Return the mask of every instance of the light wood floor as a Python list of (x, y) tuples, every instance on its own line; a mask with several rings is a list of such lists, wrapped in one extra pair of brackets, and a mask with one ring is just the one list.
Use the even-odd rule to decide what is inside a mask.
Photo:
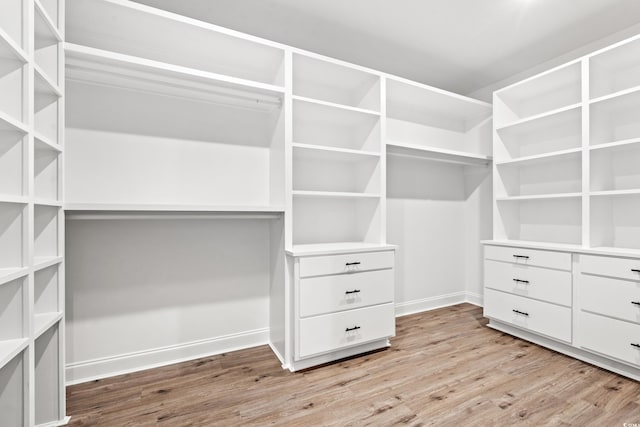
[(480, 308), (467, 304), (450, 307), (397, 319), (397, 334), (390, 349), (297, 373), (282, 370), (276, 358), (266, 346), (224, 354), (170, 366), (72, 386), (67, 389), (67, 404), (72, 426), (132, 426), (137, 425), (196, 426), (292, 425), (301, 426), (392, 425), (491, 426), (532, 425), (621, 426), (625, 423), (640, 423), (640, 383), (628, 379), (487, 328)]

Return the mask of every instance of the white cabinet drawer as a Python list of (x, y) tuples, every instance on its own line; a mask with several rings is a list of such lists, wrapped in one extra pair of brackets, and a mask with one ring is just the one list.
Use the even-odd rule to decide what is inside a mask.
[(515, 263), (522, 265), (527, 265), (571, 271), (571, 253), (537, 250), (514, 247), (508, 247), (485, 245), (484, 252), (485, 259)]
[(579, 298), (581, 309), (634, 322), (640, 324), (640, 281), (628, 281), (597, 276), (587, 275), (584, 274), (580, 276), (579, 290)]
[(587, 273), (640, 281), (640, 260), (636, 259), (609, 257), (605, 256), (581, 255), (580, 261), (581, 271)]
[(370, 271), (351, 274), (347, 274), (311, 277), (300, 279), (299, 298), (300, 307), (298, 316), (303, 317), (385, 303), (393, 301), (394, 287), (394, 271), (390, 269), (375, 271)]
[(379, 269), (393, 268), (394, 264), (394, 251), (385, 251), (383, 252), (373, 252), (320, 256), (300, 258), (300, 277), (306, 277), (324, 275), (347, 273)]
[(312, 317), (299, 320), (297, 359), (357, 345), (395, 335), (395, 320), (394, 305), (390, 303), (382, 305), (357, 309), (331, 314)]
[(572, 306), (572, 277), (570, 272), (510, 263), (487, 260), (485, 264), (485, 286), (494, 289), (567, 306)]
[(634, 324), (605, 317), (589, 313), (581, 312), (579, 316), (579, 323), (578, 342), (581, 347), (636, 365), (640, 365), (640, 332), (640, 325)]
[(571, 309), (510, 294), (490, 289), (485, 289), (484, 302), (484, 316), (509, 323), (515, 326), (567, 342), (571, 342), (572, 321), (571, 317), (572, 313)]

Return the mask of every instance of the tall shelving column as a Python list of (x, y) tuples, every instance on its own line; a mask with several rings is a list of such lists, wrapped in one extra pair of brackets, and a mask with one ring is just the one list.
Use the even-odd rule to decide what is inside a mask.
[(63, 309), (64, 294), (62, 189), (61, 184), (64, 111), (63, 98), (63, 54), (64, 0), (12, 0), (3, 3), (3, 12), (0, 18), (0, 167), (0, 412), (3, 426), (60, 425), (66, 423), (63, 364)]

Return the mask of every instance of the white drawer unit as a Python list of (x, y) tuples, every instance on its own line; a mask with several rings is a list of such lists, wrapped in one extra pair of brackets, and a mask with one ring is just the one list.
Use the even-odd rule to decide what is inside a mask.
[(582, 274), (580, 280), (580, 308), (583, 310), (624, 320), (640, 324), (640, 281), (632, 281), (622, 280), (586, 274)]
[(515, 264), (550, 268), (569, 271), (571, 270), (571, 254), (569, 253), (540, 250), (516, 247), (493, 246), (485, 245), (485, 259), (499, 261), (517, 263)]
[(302, 319), (300, 321), (297, 351), (297, 357), (302, 358), (353, 346), (394, 335), (395, 328), (394, 307), (392, 303), (368, 307)]
[(605, 256), (582, 255), (580, 262), (582, 272), (597, 275), (614, 277), (623, 279), (640, 281), (640, 259), (620, 258)]
[(485, 264), (485, 286), (489, 288), (570, 307), (572, 303), (572, 276), (570, 272), (524, 265), (518, 263), (487, 260)]
[(634, 365), (640, 368), (640, 325), (585, 312), (581, 312), (579, 318), (579, 323), (578, 342), (581, 347)]
[(305, 317), (391, 302), (393, 302), (394, 291), (392, 286), (393, 280), (393, 269), (369, 271), (357, 273), (310, 277), (300, 279), (299, 290), (299, 317)]
[(300, 277), (307, 277), (325, 275), (349, 273), (354, 273), (371, 270), (394, 268), (394, 255), (393, 251), (387, 251), (383, 252), (369, 252), (333, 255), (304, 257), (300, 259)]
[(484, 313), (486, 317), (508, 323), (519, 328), (526, 329), (556, 339), (566, 342), (571, 342), (572, 330), (572, 312), (570, 308), (547, 303), (491, 289), (485, 289), (484, 298), (485, 302)]

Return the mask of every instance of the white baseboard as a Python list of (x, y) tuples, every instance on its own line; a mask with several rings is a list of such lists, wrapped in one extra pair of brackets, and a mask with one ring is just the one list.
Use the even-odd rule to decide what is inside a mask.
[(66, 374), (66, 384), (71, 385), (79, 383), (118, 375), (172, 364), (232, 351), (268, 344), (269, 338), (269, 328), (263, 328), (255, 330), (170, 346), (103, 358), (66, 364), (65, 370)]
[(470, 292), (461, 291), (461, 292), (452, 293), (423, 299), (409, 301), (395, 304), (396, 317), (400, 317), (450, 306), (466, 302), (481, 307), (483, 306), (483, 299), (482, 295)]

